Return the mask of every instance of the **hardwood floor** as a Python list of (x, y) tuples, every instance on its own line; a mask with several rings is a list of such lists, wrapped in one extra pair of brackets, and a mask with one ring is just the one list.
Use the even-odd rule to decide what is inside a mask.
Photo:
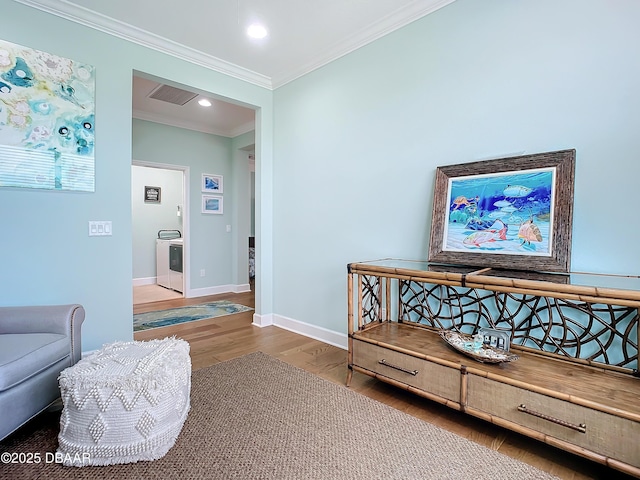
[(136, 305), (146, 303), (172, 299), (182, 299), (183, 295), (180, 293), (160, 286), (155, 284), (133, 287), (133, 304)]
[[(175, 335), (189, 342), (194, 370), (256, 351), (261, 351), (336, 383), (344, 385), (347, 373), (347, 351), (273, 326), (261, 328), (252, 325), (252, 311), (139, 332), (134, 335), (135, 340), (147, 340)], [(351, 389), (476, 442), (567, 480), (612, 479), (628, 479), (633, 478), (598, 464), (443, 406), (356, 372), (353, 376)], [(254, 292), (238, 294), (226, 294), (188, 299), (182, 298), (134, 305), (134, 313), (139, 313), (218, 300), (230, 300), (250, 307), (254, 306)], [(416, 445), (416, 454), (420, 453), (420, 446)]]

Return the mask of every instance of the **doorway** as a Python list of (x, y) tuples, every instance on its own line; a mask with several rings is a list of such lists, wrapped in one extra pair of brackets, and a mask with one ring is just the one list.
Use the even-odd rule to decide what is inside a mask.
[[(188, 195), (187, 189), (188, 167), (132, 160), (132, 240), (133, 262), (133, 304), (137, 304), (184, 298), (188, 289), (188, 225), (189, 213), (187, 201)], [(171, 262), (170, 253), (180, 251), (180, 261)], [(179, 264), (179, 274), (174, 274), (172, 264)]]
[[(248, 237), (253, 234), (253, 217), (255, 197), (245, 193), (251, 186), (248, 154), (255, 152), (256, 110), (249, 105), (144, 73), (135, 71), (133, 77), (133, 158), (156, 158), (163, 163), (183, 162), (191, 167), (191, 175), (186, 176), (192, 192), (191, 233), (186, 235), (184, 249), (184, 264), (187, 269), (191, 266), (191, 275), (185, 270), (185, 298), (192, 298), (227, 292), (243, 292), (254, 288), (248, 282)], [(225, 186), (213, 195), (202, 186), (200, 180), (206, 174), (220, 176)], [(218, 198), (220, 212), (206, 211), (201, 202), (212, 196)], [(184, 218), (189, 216), (185, 201)], [(183, 225), (183, 231), (188, 232), (187, 226)]]

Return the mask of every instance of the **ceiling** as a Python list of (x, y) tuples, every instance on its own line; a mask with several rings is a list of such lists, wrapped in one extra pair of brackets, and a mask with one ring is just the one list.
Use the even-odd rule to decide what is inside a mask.
[[(255, 129), (255, 111), (251, 109), (223, 101), (211, 95), (199, 94), (183, 106), (149, 97), (163, 82), (147, 78), (141, 75), (133, 75), (133, 117), (144, 120), (232, 138)], [(198, 104), (198, 99), (207, 98), (213, 104), (209, 107), (203, 107)], [(197, 92), (192, 88), (181, 86), (182, 90)]]
[[(206, 67), (269, 89), (277, 88), (448, 4), (455, 0), (185, 0), (165, 3), (155, 0), (14, 0), (21, 3)], [(195, 99), (181, 107), (145, 97), (154, 87), (150, 78), (134, 79), (134, 117), (230, 136), (249, 128), (253, 110), (210, 99), (214, 105), (204, 110)], [(260, 40), (249, 38), (246, 34), (247, 26), (260, 21), (268, 30), (268, 35)]]

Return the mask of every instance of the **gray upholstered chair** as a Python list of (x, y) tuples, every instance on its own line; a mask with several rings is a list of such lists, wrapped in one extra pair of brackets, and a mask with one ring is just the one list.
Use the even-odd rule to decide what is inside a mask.
[(61, 371), (77, 362), (81, 357), (81, 326), (85, 316), (85, 310), (80, 304), (68, 305), (12, 307), (0, 307), (0, 440), (6, 437), (22, 425), (54, 403), (60, 396), (58, 377)]

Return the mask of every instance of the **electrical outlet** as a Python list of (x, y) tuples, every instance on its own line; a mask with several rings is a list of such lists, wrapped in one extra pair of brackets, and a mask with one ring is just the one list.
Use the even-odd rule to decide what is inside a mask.
[(205, 277), (205, 269), (201, 269), (200, 272), (200, 277)]
[(227, 232), (231, 232), (231, 225), (226, 225), (226, 230)]

